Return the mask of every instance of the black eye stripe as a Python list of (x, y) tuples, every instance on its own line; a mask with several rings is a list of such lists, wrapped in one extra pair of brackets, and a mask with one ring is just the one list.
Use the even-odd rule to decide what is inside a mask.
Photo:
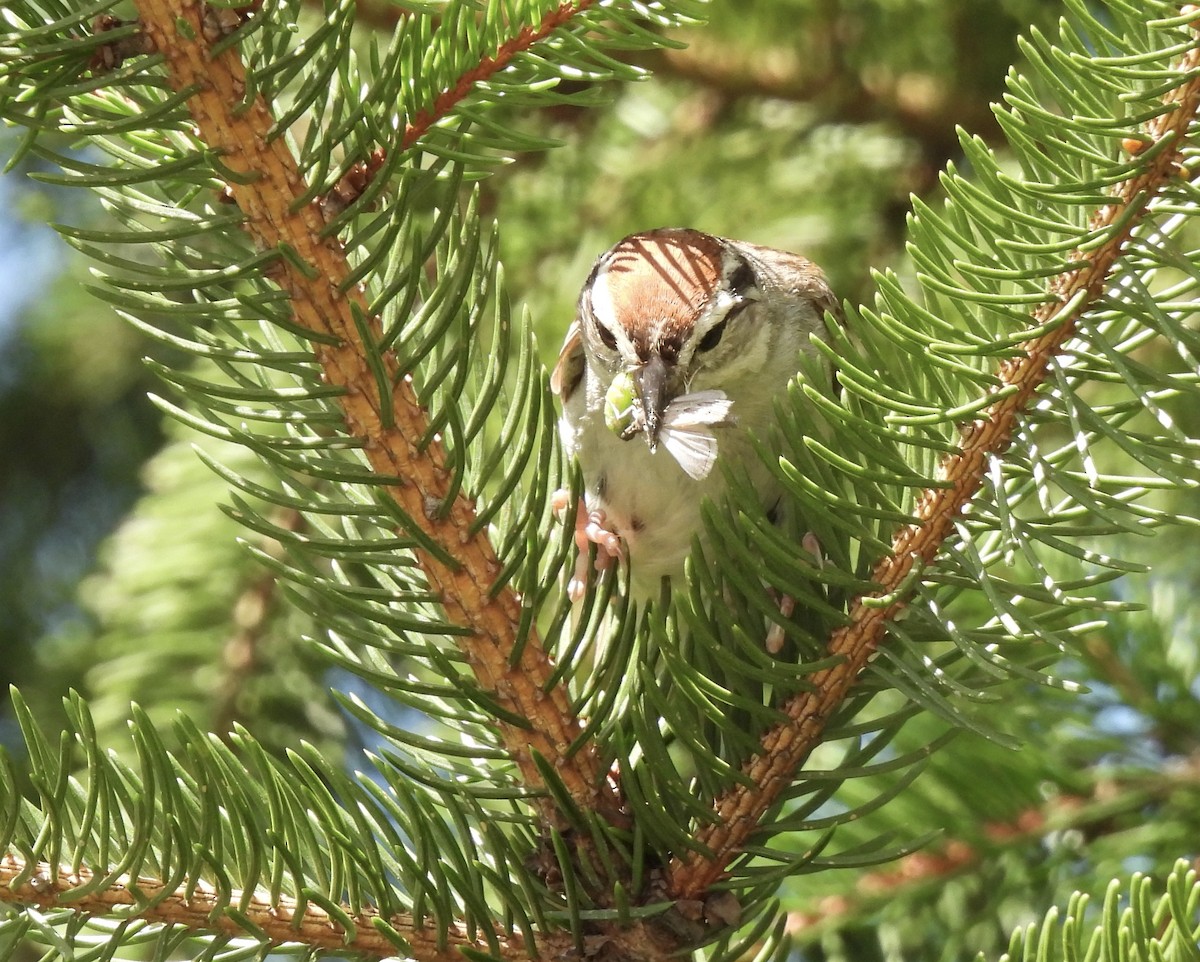
[(727, 322), (727, 318), (710, 328), (706, 333), (697, 346), (698, 352), (703, 352), (711, 350), (719, 344), (724, 332)]
[[(729, 314), (725, 318), (708, 330), (698, 344), (696, 349), (700, 352), (705, 352), (714, 349), (720, 342), (722, 338), (729, 319)], [(730, 314), (735, 313), (731, 310)]]
[(617, 346), (616, 338), (612, 331), (603, 325), (597, 322), (595, 326), (599, 337), (602, 343), (611, 350), (615, 350)]
[(737, 303), (728, 310), (725, 316), (708, 330), (697, 345), (696, 352), (704, 352), (712, 350), (720, 343), (728, 323), (748, 307), (751, 302), (747, 299)]

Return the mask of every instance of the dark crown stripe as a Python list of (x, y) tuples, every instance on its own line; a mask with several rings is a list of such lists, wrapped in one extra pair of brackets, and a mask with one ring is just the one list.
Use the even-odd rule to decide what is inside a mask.
[(736, 293), (743, 295), (757, 286), (754, 270), (748, 262), (739, 257), (739, 262), (730, 275), (728, 283), (731, 290)]

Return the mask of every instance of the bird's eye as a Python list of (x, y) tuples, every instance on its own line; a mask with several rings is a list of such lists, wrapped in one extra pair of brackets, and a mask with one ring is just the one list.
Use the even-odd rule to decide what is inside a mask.
[(704, 336), (700, 341), (697, 349), (701, 352), (706, 352), (715, 348), (721, 341), (728, 319), (726, 318), (708, 330)]
[(617, 344), (614, 333), (608, 328), (602, 324), (597, 323), (595, 327), (601, 342), (610, 350), (616, 350)]
[(716, 348), (721, 341), (729, 321), (738, 315), (749, 305), (750, 301), (742, 300), (731, 307), (721, 321), (711, 327), (697, 345), (697, 352), (706, 352)]

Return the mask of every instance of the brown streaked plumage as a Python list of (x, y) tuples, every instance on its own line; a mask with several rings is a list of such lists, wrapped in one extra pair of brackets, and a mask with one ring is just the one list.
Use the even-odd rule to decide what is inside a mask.
[(690, 231), (660, 229), (626, 237), (598, 262), (588, 289), (592, 295), (592, 310), (598, 311), (597, 299), (602, 295), (607, 316), (596, 319), (609, 324), (635, 317), (647, 322), (629, 331), (638, 356), (645, 362), (655, 352), (671, 362), (676, 358), (685, 338), (710, 303), (711, 296), (722, 276), (724, 250), (716, 238)]

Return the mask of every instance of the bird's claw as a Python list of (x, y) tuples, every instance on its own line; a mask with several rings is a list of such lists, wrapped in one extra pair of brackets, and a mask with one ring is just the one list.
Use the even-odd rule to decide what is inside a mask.
[[(772, 655), (776, 655), (782, 650), (785, 640), (785, 629), (781, 623), (772, 622), (768, 630), (764, 645), (767, 652)], [(795, 599), (785, 594), (778, 597), (778, 605), (781, 617), (786, 620), (793, 614), (795, 607)]]
[[(774, 622), (770, 626), (765, 640), (764, 647), (769, 654), (776, 655), (782, 650), (785, 639), (785, 631), (782, 623)], [(801, 539), (801, 546), (808, 553), (813, 556), (817, 568), (822, 569), (825, 561), (820, 542), (812, 531), (807, 531)], [(781, 618), (787, 620), (795, 611), (795, 599), (789, 595), (783, 594), (778, 597), (778, 605)]]
[(816, 536), (812, 531), (807, 531), (801, 539), (801, 547), (812, 556), (818, 569), (823, 568), (825, 560), (820, 542)]
[[(589, 575), (588, 562), (590, 545), (596, 544), (594, 571), (603, 572), (624, 556), (624, 546), (619, 535), (606, 527), (607, 519), (603, 510), (588, 510), (582, 498), (576, 504), (574, 539), (578, 552), (574, 571), (567, 585), (568, 596), (573, 603), (579, 601), (585, 594)], [(566, 491), (556, 491), (551, 498), (552, 509), (557, 516), (562, 517), (571, 503), (569, 495)]]

